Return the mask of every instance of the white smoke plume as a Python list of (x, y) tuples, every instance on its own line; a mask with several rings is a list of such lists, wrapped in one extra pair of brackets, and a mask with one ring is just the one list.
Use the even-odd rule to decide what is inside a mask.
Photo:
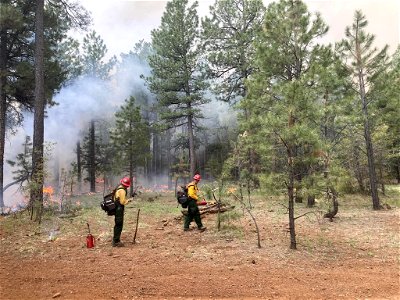
[[(45, 130), (45, 143), (53, 144), (53, 150), (50, 157), (58, 161), (50, 161), (47, 170), (54, 168), (54, 164), (60, 169), (69, 170), (71, 162), (75, 160), (76, 154), (74, 153), (77, 141), (82, 140), (83, 134), (87, 132), (91, 120), (110, 120), (127, 98), (131, 95), (134, 90), (144, 86), (144, 81), (140, 77), (143, 73), (147, 73), (145, 66), (131, 62), (123, 67), (120, 74), (117, 72), (110, 80), (106, 81), (94, 78), (81, 77), (76, 80), (70, 85), (63, 88), (55, 95), (54, 100), (59, 104), (46, 109)], [(33, 115), (27, 113), (22, 127), (18, 129), (17, 134), (8, 136), (5, 146), (5, 160), (15, 160), (16, 156), (22, 152), (22, 145), (27, 134), (32, 137), (33, 131)], [(6, 190), (4, 194), (4, 202), (6, 207), (11, 207), (23, 202), (25, 198), (21, 193), (17, 191), (17, 186), (13, 186)], [(16, 169), (11, 167), (5, 162), (4, 169), (4, 186), (13, 181), (13, 176), (12, 171)]]

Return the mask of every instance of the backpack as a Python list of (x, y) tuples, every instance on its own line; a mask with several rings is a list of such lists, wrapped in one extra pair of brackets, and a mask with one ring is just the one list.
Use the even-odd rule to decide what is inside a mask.
[(187, 208), (188, 204), (188, 199), (189, 201), (188, 194), (188, 188), (186, 186), (182, 186), (181, 185), (180, 190), (177, 191), (176, 196), (178, 202), (182, 207), (183, 208)]
[(186, 185), (179, 188), (181, 189), (177, 191), (176, 195), (178, 203), (183, 207), (181, 208), (187, 208), (188, 206), (189, 197), (188, 194), (188, 189), (189, 185)]
[(125, 188), (121, 187), (116, 187), (112, 192), (108, 194), (103, 197), (103, 201), (100, 204), (101, 208), (110, 216), (115, 215), (116, 209), (116, 204), (114, 200), (114, 197), (117, 190), (124, 189), (125, 191)]

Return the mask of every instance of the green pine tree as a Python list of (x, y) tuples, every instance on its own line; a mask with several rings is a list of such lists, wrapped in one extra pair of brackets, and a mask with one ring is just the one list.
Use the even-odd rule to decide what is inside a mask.
[(368, 172), (373, 209), (377, 210), (381, 208), (377, 185), (377, 178), (375, 162), (375, 157), (372, 137), (373, 129), (373, 117), (369, 111), (369, 106), (375, 99), (371, 98), (371, 92), (378, 76), (387, 68), (388, 57), (386, 53), (387, 46), (378, 52), (377, 48), (372, 47), (374, 39), (372, 34), (367, 33), (365, 29), (368, 23), (361, 11), (356, 11), (354, 17), (354, 21), (352, 25), (347, 27), (345, 31), (346, 38), (341, 41), (338, 45), (338, 52), (343, 56), (343, 63), (346, 67), (349, 73), (349, 78), (353, 83), (353, 89), (357, 92), (354, 98), (358, 101), (355, 104), (361, 113), (361, 118), (360, 123), (363, 127), (366, 151), (368, 162)]
[(206, 16), (202, 22), (202, 32), (203, 48), (205, 51), (208, 62), (206, 71), (209, 79), (212, 81), (212, 87), (218, 98), (223, 101), (231, 102), (235, 102), (246, 96), (245, 80), (254, 72), (254, 66), (253, 62), (255, 53), (255, 49), (253, 41), (255, 37), (261, 29), (265, 8), (261, 0), (225, 0), (223, 1), (216, 1), (214, 5), (210, 7), (210, 17)]
[(376, 151), (379, 181), (384, 194), (385, 179), (396, 179), (400, 184), (400, 93), (399, 87), (400, 82), (400, 47), (399, 45), (392, 57), (387, 69), (378, 76), (375, 81), (369, 92), (370, 99), (374, 99), (369, 108), (371, 113), (375, 118), (374, 125), (376, 129), (373, 135), (373, 139)]
[(114, 55), (109, 61), (105, 62), (104, 58), (108, 50), (101, 37), (94, 30), (84, 37), (82, 46), (83, 50), (83, 54), (81, 56), (81, 60), (82, 74), (88, 76), (101, 79), (108, 79), (110, 76), (110, 72), (114, 66), (117, 60)]
[(257, 40), (257, 69), (249, 82), (249, 95), (241, 105), (251, 112), (251, 118), (241, 120), (253, 128), (253, 138), (259, 140), (258, 150), (270, 165), (274, 160), (277, 165), (274, 181), (281, 185), (286, 185), (288, 196), (289, 224), (291, 241), (290, 248), (296, 250), (296, 241), (294, 207), (295, 189), (304, 187), (296, 181), (300, 173), (303, 180), (307, 175), (303, 166), (309, 167), (317, 163), (312, 153), (320, 148), (321, 141), (319, 125), (322, 113), (319, 104), (319, 94), (317, 89), (313, 88), (313, 83), (317, 78), (317, 73), (321, 55), (325, 50), (316, 43), (316, 39), (325, 34), (328, 29), (319, 15), (312, 17), (304, 3), (300, 1), (288, 0), (269, 4), (265, 17), (264, 29)]
[(208, 101), (202, 96), (206, 86), (204, 78), (201, 74), (200, 53), (198, 46), (199, 41), (198, 23), (199, 23), (196, 9), (198, 5), (196, 0), (190, 7), (187, 0), (173, 0), (167, 3), (166, 9), (162, 17), (160, 27), (152, 32), (152, 44), (154, 53), (149, 58), (149, 64), (152, 69), (152, 75), (146, 79), (150, 89), (157, 97), (159, 103), (160, 111), (159, 116), (165, 128), (176, 128), (184, 125), (188, 140), (190, 163), (190, 172), (192, 176), (196, 170), (195, 145), (195, 140), (196, 120), (203, 117), (200, 111), (200, 106)]
[[(145, 167), (146, 160), (149, 156), (150, 132), (148, 124), (142, 119), (140, 108), (136, 106), (134, 97), (131, 97), (125, 101), (125, 103), (115, 115), (116, 120), (115, 127), (111, 132), (111, 139), (114, 151), (115, 163), (122, 167), (121, 172), (129, 174), (131, 181), (139, 167)], [(133, 184), (131, 184), (130, 191), (133, 195)]]

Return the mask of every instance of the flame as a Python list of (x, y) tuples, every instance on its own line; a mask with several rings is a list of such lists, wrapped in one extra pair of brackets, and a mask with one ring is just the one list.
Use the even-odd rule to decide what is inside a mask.
[(52, 195), (54, 192), (53, 187), (49, 186), (47, 187), (43, 187), (43, 193), (45, 194)]

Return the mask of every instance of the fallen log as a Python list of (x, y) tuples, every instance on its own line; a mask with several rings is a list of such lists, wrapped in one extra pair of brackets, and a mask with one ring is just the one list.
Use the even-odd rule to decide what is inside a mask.
[[(220, 212), (220, 213), (228, 211), (234, 209), (235, 206), (232, 206), (220, 205), (220, 207), (218, 207), (218, 203), (214, 203), (216, 204), (208, 204), (204, 206), (199, 206), (200, 215), (205, 214), (211, 214)], [(186, 216), (187, 214), (187, 209), (183, 209), (182, 208), (181, 213)]]

